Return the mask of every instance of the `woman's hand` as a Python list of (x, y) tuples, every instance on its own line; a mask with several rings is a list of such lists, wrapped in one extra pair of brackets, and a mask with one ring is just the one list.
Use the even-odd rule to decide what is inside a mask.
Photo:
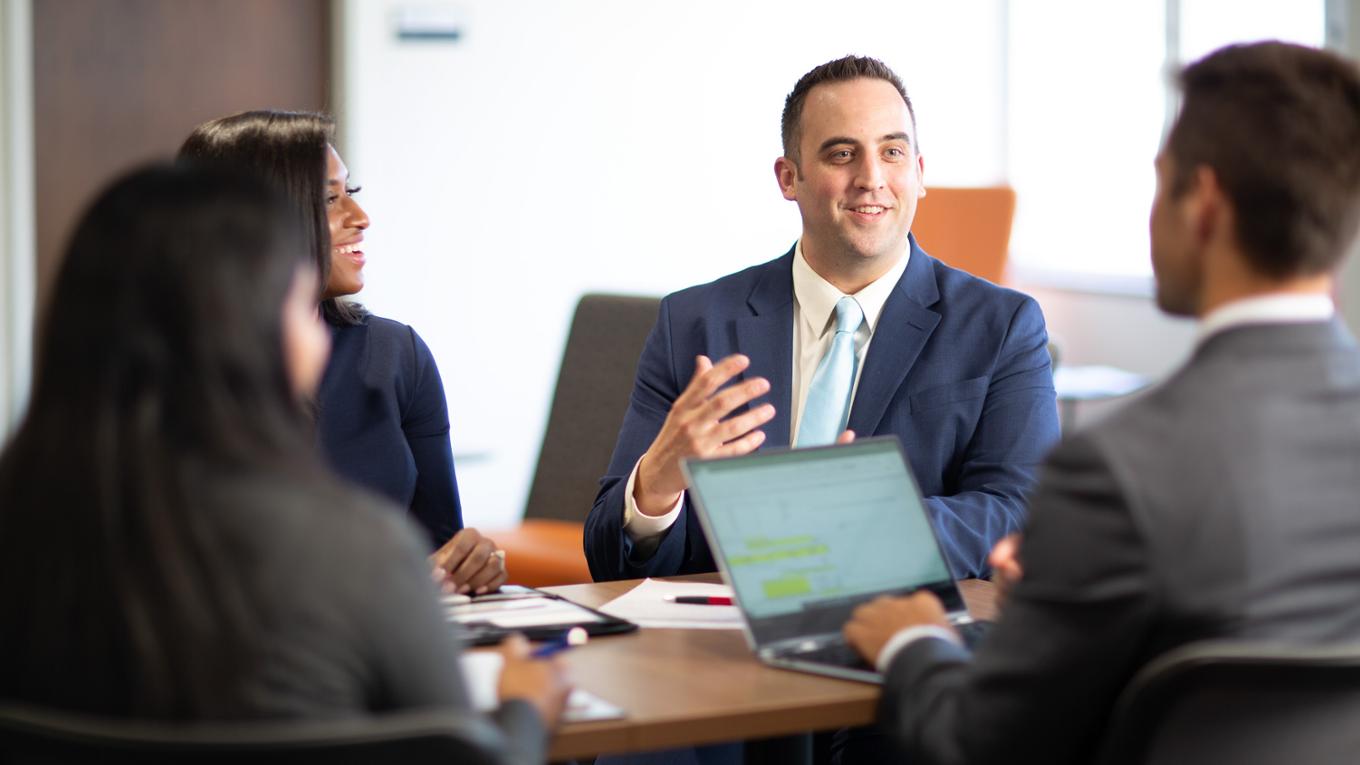
[(434, 575), (445, 591), (460, 594), (482, 594), (496, 590), (507, 581), (508, 576), (504, 559), (504, 552), (498, 549), (493, 541), (481, 535), (475, 528), (463, 528), (429, 558), (434, 567)]
[(571, 687), (561, 656), (542, 659), (530, 658), (529, 644), (522, 635), (512, 635), (503, 642), (500, 649), (504, 663), (498, 686), (499, 700), (520, 699), (529, 702), (537, 709), (547, 729), (551, 730), (555, 727), (566, 702)]

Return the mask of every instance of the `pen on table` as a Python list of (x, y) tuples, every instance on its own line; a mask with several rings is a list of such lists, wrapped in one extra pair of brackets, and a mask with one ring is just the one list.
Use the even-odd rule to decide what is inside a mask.
[(572, 647), (583, 645), (588, 641), (588, 635), (585, 629), (581, 627), (573, 627), (562, 637), (544, 644), (533, 650), (530, 655), (533, 658), (546, 658)]
[(731, 597), (719, 596), (665, 596), (666, 600), (680, 604), (707, 605), (715, 605), (732, 606), (733, 602)]

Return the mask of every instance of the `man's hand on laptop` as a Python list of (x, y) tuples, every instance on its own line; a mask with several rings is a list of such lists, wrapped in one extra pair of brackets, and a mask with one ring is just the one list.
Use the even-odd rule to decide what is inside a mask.
[(944, 608), (938, 597), (928, 591), (920, 591), (906, 597), (880, 597), (855, 609), (850, 620), (842, 630), (848, 643), (868, 662), (876, 665), (880, 653), (893, 636), (902, 630), (917, 626), (931, 625), (953, 630), (949, 622)]
[(660, 431), (640, 462), (634, 488), (634, 499), (643, 515), (660, 516), (669, 512), (686, 486), (679, 467), (682, 459), (736, 456), (752, 452), (763, 443), (765, 436), (759, 428), (774, 417), (775, 409), (770, 403), (758, 405), (743, 413), (729, 417), (732, 412), (768, 392), (770, 385), (766, 378), (756, 377), (722, 388), (750, 365), (749, 357), (735, 353), (714, 364), (707, 356), (698, 356), (694, 376), (687, 388), (675, 401)]
[(992, 569), (992, 581), (996, 588), (996, 602), (998, 606), (1009, 594), (1022, 577), (1023, 571), (1018, 557), (1021, 543), (1021, 534), (1013, 533), (1002, 538), (994, 547), (989, 555), (988, 562)]

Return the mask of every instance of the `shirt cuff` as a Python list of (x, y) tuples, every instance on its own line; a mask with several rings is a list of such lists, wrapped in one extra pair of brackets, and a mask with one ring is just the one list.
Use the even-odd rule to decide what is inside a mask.
[(677, 519), (684, 503), (686, 493), (682, 491), (678, 500), (668, 513), (661, 516), (650, 516), (643, 513), (638, 509), (634, 496), (634, 489), (642, 457), (639, 457), (630, 474), (625, 487), (623, 527), (629, 538), (636, 542), (661, 535), (671, 527)]
[(901, 630), (893, 635), (881, 650), (875, 662), (875, 666), (879, 673), (886, 675), (889, 667), (896, 655), (911, 644), (921, 639), (930, 638), (939, 638), (958, 645), (962, 645), (960, 638), (953, 630), (936, 624), (912, 626)]

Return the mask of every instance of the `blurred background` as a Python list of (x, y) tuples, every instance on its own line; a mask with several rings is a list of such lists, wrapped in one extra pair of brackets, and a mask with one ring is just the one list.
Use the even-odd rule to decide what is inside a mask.
[[(1171, 71), (1228, 42), (1276, 38), (1360, 53), (1360, 0), (867, 0), (853, 5), (811, 0), (693, 0), (683, 3), (570, 0), (0, 0), (0, 435), (14, 427), (26, 401), (33, 327), (70, 226), (93, 192), (138, 162), (170, 156), (195, 123), (240, 110), (263, 107), (330, 110), (339, 120), (338, 145), (373, 223), (366, 238), (368, 286), (357, 298), (375, 313), (412, 324), (431, 346), (444, 376), (466, 521), (485, 528), (510, 526), (522, 513), (574, 305), (587, 291), (659, 295), (774, 258), (789, 249), (800, 230), (796, 206), (780, 198), (773, 174), (783, 99), (799, 76), (817, 64), (850, 53), (881, 57), (901, 75), (915, 104), (928, 187), (1011, 186), (1017, 199), (1003, 281), (1039, 298), (1065, 365), (1109, 365), (1155, 381), (1186, 358), (1194, 325), (1160, 316), (1152, 303), (1146, 220), (1154, 183), (1152, 160), (1175, 104)], [(1360, 272), (1353, 261), (1338, 297), (1354, 328), (1360, 325)], [(1066, 412), (1068, 426), (1099, 416), (1112, 402), (1085, 403)]]

